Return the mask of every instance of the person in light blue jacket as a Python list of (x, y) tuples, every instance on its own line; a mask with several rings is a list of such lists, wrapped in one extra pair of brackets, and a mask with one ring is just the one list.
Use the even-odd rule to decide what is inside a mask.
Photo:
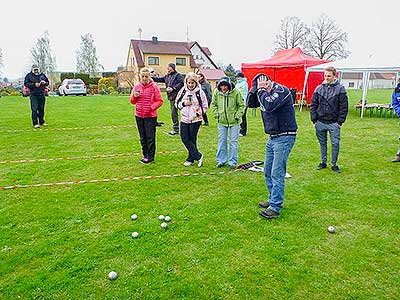
[[(245, 104), (246, 100), (248, 92), (248, 84), (246, 78), (244, 78), (244, 74), (240, 71), (239, 70), (236, 74), (237, 84), (236, 82), (236, 87), (241, 93)], [(240, 132), (239, 136), (245, 136), (247, 133), (247, 121), (246, 119), (247, 107), (245, 107), (244, 113), (242, 117), (242, 122), (240, 125)]]
[[(399, 118), (400, 118), (400, 78), (399, 81), (392, 95), (392, 106), (394, 111), (395, 111)], [(399, 139), (399, 148), (395, 158), (391, 161), (394, 162), (400, 162), (400, 136)]]

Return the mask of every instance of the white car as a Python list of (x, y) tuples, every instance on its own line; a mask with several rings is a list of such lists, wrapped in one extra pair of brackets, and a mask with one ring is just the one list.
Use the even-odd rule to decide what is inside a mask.
[(87, 95), (87, 91), (85, 83), (80, 79), (64, 79), (62, 83), (59, 88), (58, 93), (60, 96), (75, 95), (81, 95), (85, 96)]

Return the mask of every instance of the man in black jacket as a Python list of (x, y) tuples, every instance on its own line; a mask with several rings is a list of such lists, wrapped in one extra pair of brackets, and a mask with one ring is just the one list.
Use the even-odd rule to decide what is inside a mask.
[(151, 77), (156, 82), (164, 82), (166, 87), (167, 96), (170, 103), (171, 118), (173, 123), (173, 130), (168, 134), (172, 135), (179, 134), (179, 130), (178, 113), (177, 109), (175, 106), (175, 100), (179, 91), (184, 85), (184, 80), (182, 75), (176, 71), (176, 67), (174, 63), (169, 63), (168, 65), (167, 74), (163, 77)]
[(260, 107), (265, 133), (269, 134), (269, 138), (266, 144), (266, 156), (264, 169), (266, 185), (269, 192), (268, 201), (260, 202), (258, 206), (266, 209), (260, 211), (260, 216), (269, 219), (280, 217), (280, 212), (283, 206), (285, 187), (285, 180), (287, 160), (296, 140), (297, 128), (298, 128), (293, 107), (293, 98), (288, 88), (280, 84), (271, 81), (269, 77), (263, 74), (257, 74), (254, 79), (246, 101), (249, 108)]
[(39, 67), (36, 65), (32, 65), (32, 71), (25, 76), (24, 85), (29, 88), (30, 92), (30, 100), (32, 115), (32, 122), (34, 128), (40, 128), (40, 126), (47, 126), (44, 119), (45, 99), (45, 88), (49, 85), (49, 81), (45, 74), (41, 73)]
[(316, 88), (312, 98), (311, 109), (310, 107), (311, 120), (315, 127), (316, 133), (320, 146), (321, 162), (316, 169), (320, 170), (327, 167), (327, 134), (329, 130), (332, 147), (332, 155), (331, 160), (332, 166), (332, 170), (337, 173), (341, 172), (340, 168), (337, 166), (340, 144), (340, 133), (342, 124), (345, 122), (348, 112), (348, 99), (346, 91), (343, 85), (341, 85), (335, 77), (337, 71), (332, 67), (327, 67), (324, 72), (324, 82)]

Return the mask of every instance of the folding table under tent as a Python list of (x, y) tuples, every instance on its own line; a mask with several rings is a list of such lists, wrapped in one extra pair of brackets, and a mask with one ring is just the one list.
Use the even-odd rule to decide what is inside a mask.
[(339, 74), (339, 81), (344, 72), (349, 73), (362, 73), (362, 96), (361, 115), (361, 119), (364, 114), (364, 110), (366, 102), (366, 97), (369, 83), (370, 73), (396, 73), (396, 83), (398, 78), (400, 70), (400, 62), (396, 64), (389, 65), (385, 64), (379, 64), (375, 62), (368, 62), (361, 64), (357, 64), (348, 59), (344, 60), (338, 61), (317, 65), (306, 68), (305, 83), (310, 75), (310, 73), (317, 72), (322, 72), (326, 68), (330, 66), (334, 67)]
[(286, 86), (290, 89), (296, 89), (301, 95), (301, 99), (310, 103), (312, 95), (315, 89), (323, 80), (323, 71), (321, 72), (314, 73), (305, 80), (306, 68), (328, 62), (328, 60), (314, 58), (303, 53), (303, 51), (299, 48), (293, 48), (291, 49), (286, 49), (278, 50), (272, 58), (254, 63), (242, 63), (241, 67), (242, 71), (247, 79), (249, 86), (251, 86), (251, 81), (254, 76), (260, 73), (263, 73), (267, 75), (273, 80)]

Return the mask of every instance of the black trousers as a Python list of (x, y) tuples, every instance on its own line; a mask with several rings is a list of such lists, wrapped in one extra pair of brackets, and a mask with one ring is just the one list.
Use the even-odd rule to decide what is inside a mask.
[(156, 123), (157, 117), (149, 118), (143, 118), (135, 116), (141, 143), (143, 156), (150, 160), (154, 160), (155, 153), (156, 147)]
[(39, 96), (31, 95), (30, 98), (31, 112), (32, 112), (31, 116), (33, 125), (37, 125), (39, 124), (41, 125), (45, 123), (44, 118), (45, 100), (45, 96), (43, 95)]
[(247, 121), (246, 117), (247, 111), (247, 107), (245, 107), (244, 113), (242, 117), (242, 123), (240, 125), (240, 134), (245, 135), (247, 134)]
[(173, 131), (178, 132), (179, 132), (178, 114), (178, 111), (176, 107), (175, 106), (175, 100), (169, 100), (170, 104), (171, 118), (173, 125)]
[(181, 122), (180, 125), (180, 133), (181, 139), (188, 151), (188, 156), (187, 161), (193, 162), (200, 159), (202, 154), (198, 151), (197, 146), (197, 137), (201, 122), (197, 122), (188, 124)]

